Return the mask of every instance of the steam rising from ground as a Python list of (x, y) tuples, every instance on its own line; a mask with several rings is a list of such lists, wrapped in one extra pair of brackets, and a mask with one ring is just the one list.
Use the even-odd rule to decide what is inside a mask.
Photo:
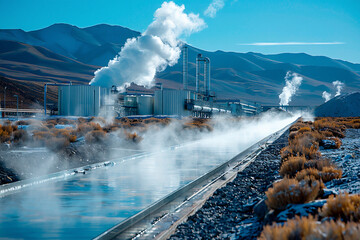
[(326, 91), (325, 90), (322, 94), (322, 98), (324, 98), (325, 102), (329, 101), (331, 98), (331, 94)]
[(204, 16), (205, 15), (209, 17), (214, 18), (216, 15), (217, 11), (221, 10), (224, 6), (224, 0), (213, 0), (208, 7), (204, 12)]
[(162, 3), (161, 8), (157, 9), (154, 15), (154, 21), (149, 25), (147, 29), (140, 37), (128, 39), (124, 46), (119, 53), (114, 59), (109, 61), (108, 66), (102, 68), (96, 71), (93, 79), (91, 80), (90, 85), (105, 87), (111, 87), (114, 85), (123, 89), (132, 82), (151, 88), (156, 73), (165, 70), (167, 66), (172, 66), (177, 63), (180, 56), (181, 51), (179, 47), (180, 43), (178, 39), (183, 35), (187, 35), (201, 30), (205, 27), (205, 23), (199, 16), (192, 13), (188, 14), (184, 13), (185, 8), (184, 5), (178, 6), (173, 1)]
[(341, 92), (343, 88), (344, 84), (344, 83), (338, 80), (337, 80), (333, 82), (332, 83), (335, 88), (336, 88), (336, 92), (335, 97), (339, 96), (340, 94), (341, 96)]
[(280, 105), (283, 106), (287, 106), (291, 100), (292, 97), (297, 91), (302, 82), (303, 78), (298, 75), (298, 74), (288, 71), (285, 77), (285, 80), (286, 84), (282, 91), (283, 92), (279, 95), (280, 101)]
[[(341, 94), (341, 92), (344, 86), (344, 83), (338, 80), (334, 81), (332, 83), (336, 90), (335, 97), (340, 96)], [(323, 99), (324, 97), (325, 102), (329, 101), (332, 97), (332, 95), (326, 91), (325, 90), (322, 94)]]

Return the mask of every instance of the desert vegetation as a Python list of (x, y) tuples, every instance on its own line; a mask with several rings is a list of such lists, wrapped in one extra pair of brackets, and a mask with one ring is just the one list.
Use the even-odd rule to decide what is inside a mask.
[(139, 143), (143, 139), (142, 134), (151, 129), (155, 130), (168, 125), (172, 122), (179, 122), (183, 129), (188, 130), (211, 131), (214, 129), (207, 119), (195, 119), (189, 118), (184, 120), (180, 120), (167, 118), (161, 118), (131, 119), (126, 117), (118, 119), (114, 119), (110, 124), (104, 118), (98, 117), (92, 117), (90, 118), (79, 118), (75, 119), (59, 118), (40, 120), (20, 120), (14, 123), (7, 121), (0, 125), (0, 143), (6, 143), (10, 145), (17, 145), (44, 146), (53, 151), (59, 151), (63, 150), (71, 144), (84, 139), (85, 143), (90, 144), (101, 144), (105, 142), (110, 134), (114, 134), (118, 137), (130, 143)]
[(318, 222), (314, 217), (310, 216), (308, 217), (297, 217), (292, 220), (288, 220), (285, 224), (281, 225), (275, 223), (270, 226), (265, 226), (263, 231), (259, 239), (264, 240), (275, 240), (298, 239), (328, 239), (341, 240), (346, 239), (353, 240), (357, 239), (360, 235), (360, 225), (354, 222), (345, 223), (339, 220), (335, 221), (334, 220), (322, 222)]
[[(274, 183), (266, 192), (267, 199), (265, 202), (268, 208), (276, 212), (280, 212), (286, 209), (289, 204), (302, 204), (310, 202), (323, 197), (324, 182), (325, 183), (342, 177), (342, 170), (337, 167), (330, 159), (324, 158), (319, 150), (321, 146), (326, 149), (340, 148), (342, 144), (341, 138), (345, 138), (345, 130), (348, 128), (360, 128), (360, 118), (316, 118), (314, 122), (309, 122), (299, 121), (289, 128), (288, 146), (284, 147), (280, 152), (281, 162), (279, 173), (282, 179)], [(357, 239), (360, 235), (360, 195), (350, 195), (345, 192), (337, 196), (332, 195), (328, 198), (326, 204), (313, 216), (299, 218), (299, 216), (281, 225), (276, 224), (265, 226), (261, 234), (260, 239), (331, 239), (353, 239)], [(321, 224), (317, 221), (323, 219)]]

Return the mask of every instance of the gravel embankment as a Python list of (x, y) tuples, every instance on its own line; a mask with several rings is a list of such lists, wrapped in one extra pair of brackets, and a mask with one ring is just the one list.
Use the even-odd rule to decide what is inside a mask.
[[(275, 180), (280, 178), (278, 172), (280, 161), (279, 151), (287, 144), (288, 131), (258, 156), (255, 161), (251, 164), (243, 171), (239, 172), (235, 180), (224, 187), (216, 191), (212, 197), (208, 199), (204, 206), (184, 223), (178, 226), (176, 232), (172, 235), (171, 239), (255, 239), (260, 234), (267, 219), (260, 219), (261, 211), (266, 212), (266, 207), (263, 202), (259, 203), (264, 197), (264, 193)], [(335, 179), (327, 183), (326, 186), (329, 192), (336, 192), (345, 191), (351, 193), (360, 193), (360, 129), (347, 129), (346, 136), (342, 141), (342, 145), (340, 149), (321, 149), (321, 153), (325, 157), (331, 158), (343, 171), (343, 177), (340, 179)], [(324, 204), (324, 200), (302, 205), (304, 206), (303, 210), (311, 212), (312, 206), (315, 210)], [(259, 210), (258, 215), (254, 214), (254, 207), (258, 203), (260, 204), (255, 209)]]
[(254, 162), (241, 172), (240, 171), (235, 179), (224, 187), (217, 190), (195, 214), (189, 217), (187, 221), (179, 226), (170, 239), (254, 239), (259, 235), (263, 227), (263, 221), (258, 218), (253, 212), (253, 208), (258, 202), (264, 198), (265, 192), (274, 181), (279, 178), (278, 171), (280, 163), (280, 159), (279, 152), (287, 143), (288, 132), (285, 132), (281, 137), (272, 144), (257, 157)]

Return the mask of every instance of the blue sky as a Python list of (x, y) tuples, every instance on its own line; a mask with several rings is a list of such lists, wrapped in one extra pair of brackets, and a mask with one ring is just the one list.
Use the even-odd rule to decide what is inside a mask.
[[(323, 55), (356, 63), (360, 63), (360, 0), (224, 0), (224, 5), (213, 18), (206, 16), (204, 12), (213, 0), (174, 0), (178, 4), (184, 4), (187, 12), (199, 13), (206, 23), (207, 28), (188, 37), (187, 42), (193, 46), (212, 51), (218, 50), (242, 52), (280, 53), (285, 52), (304, 52), (314, 55)], [(162, 0), (50, 0), (0, 0), (0, 29), (18, 28), (28, 31), (43, 28), (55, 23), (67, 23), (82, 27), (103, 23), (125, 26), (143, 32), (152, 20), (154, 11), (161, 6)]]

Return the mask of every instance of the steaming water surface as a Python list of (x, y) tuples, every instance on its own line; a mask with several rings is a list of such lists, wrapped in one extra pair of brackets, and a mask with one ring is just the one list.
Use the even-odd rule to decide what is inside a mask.
[(131, 159), (119, 163), (114, 166), (90, 171), (84, 175), (80, 174), (66, 180), (38, 185), (10, 195), (0, 198), (0, 237), (12, 238), (69, 239), (87, 239), (95, 237), (118, 223), (140, 211), (161, 198), (194, 180), (218, 165), (230, 159), (246, 148), (270, 134), (280, 129), (295, 119), (288, 119), (261, 123), (261, 131), (259, 131), (260, 125), (244, 126), (240, 129), (236, 129), (216, 133), (203, 140), (167, 151), (150, 155), (139, 159)]

